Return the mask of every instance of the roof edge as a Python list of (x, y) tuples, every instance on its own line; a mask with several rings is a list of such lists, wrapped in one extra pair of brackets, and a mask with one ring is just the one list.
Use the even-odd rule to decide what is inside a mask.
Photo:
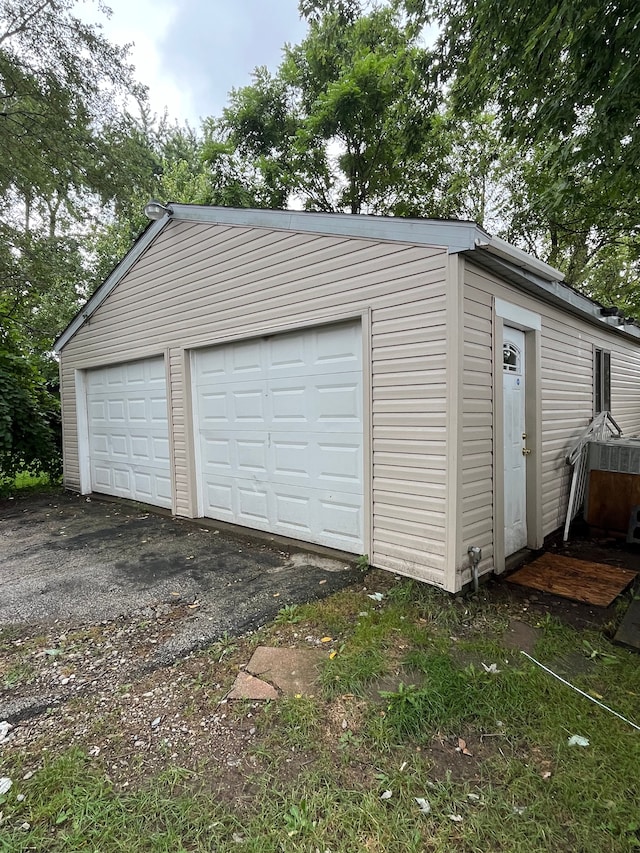
[(477, 239), (475, 243), (476, 248), (484, 250), (508, 261), (526, 270), (531, 271), (547, 280), (562, 282), (566, 276), (561, 271), (531, 255), (519, 248), (496, 236), (488, 236), (488, 240)]
[(308, 211), (249, 208), (235, 208), (171, 203), (169, 207), (172, 219), (213, 224), (258, 227), (327, 235), (393, 241), (442, 247), (454, 252), (472, 248), (478, 236), (487, 236), (472, 220), (424, 219), (363, 214), (333, 213)]
[[(527, 292), (537, 297), (596, 325), (638, 342), (640, 338), (640, 328), (632, 324), (615, 325), (616, 318), (602, 316), (601, 311), (602, 306), (594, 300), (579, 292), (560, 280), (547, 278), (537, 273), (518, 266), (505, 255), (488, 252), (480, 252), (476, 250), (461, 253), (471, 262), (498, 275)], [(554, 269), (542, 264), (550, 270)]]
[(483, 267), (493, 270), (513, 283), (533, 290), (538, 296), (563, 306), (573, 312), (635, 339), (640, 338), (640, 330), (635, 327), (620, 328), (602, 320), (597, 303), (562, 283), (564, 276), (560, 271), (505, 241), (488, 233), (474, 222), (462, 220), (417, 219), (371, 215), (248, 208), (233, 208), (190, 204), (170, 203), (166, 205), (167, 212), (161, 219), (151, 222), (126, 255), (78, 312), (54, 343), (53, 351), (57, 355), (102, 304), (160, 233), (172, 220), (244, 227), (256, 227), (325, 235), (405, 243), (444, 248), (451, 254), (462, 253)]

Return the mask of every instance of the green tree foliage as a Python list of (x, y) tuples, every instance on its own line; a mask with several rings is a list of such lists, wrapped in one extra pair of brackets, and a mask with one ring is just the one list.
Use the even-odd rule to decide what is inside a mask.
[(440, 0), (435, 6), (444, 29), (442, 43), (446, 75), (455, 79), (455, 103), (465, 108), (483, 106), (489, 101), (497, 103), (505, 134), (523, 143), (568, 144), (562, 150), (569, 163), (584, 163), (597, 173), (605, 173), (621, 191), (628, 177), (636, 184), (636, 171), (640, 161), (640, 64), (640, 8), (630, 0), (594, 0), (582, 3), (575, 0), (500, 0)]
[(145, 140), (135, 133), (135, 125), (123, 106), (127, 97), (144, 98), (144, 92), (134, 84), (124, 49), (108, 44), (97, 27), (85, 25), (75, 16), (73, 0), (0, 0), (0, 328), (2, 335), (2, 383), (3, 404), (0, 441), (3, 474), (15, 468), (10, 458), (29, 468), (55, 469), (56, 443), (47, 439), (55, 421), (50, 416), (57, 406), (45, 383), (58, 373), (49, 353), (54, 337), (63, 329), (88, 289), (88, 271), (83, 244), (89, 223), (97, 218), (104, 205), (113, 205), (146, 180), (151, 167)]
[(144, 106), (135, 125), (135, 133), (138, 137), (140, 147), (146, 146), (146, 161), (142, 179), (117, 201), (111, 214), (95, 222), (85, 241), (90, 257), (90, 275), (89, 292), (104, 280), (124, 256), (149, 222), (144, 213), (144, 207), (151, 198), (184, 203), (209, 204), (214, 203), (214, 192), (211, 175), (204, 158), (201, 141), (194, 129), (171, 124), (164, 115), (159, 121)]
[(399, 2), (369, 8), (369, 4), (355, 0), (325, 0), (300, 4), (309, 26), (307, 37), (297, 46), (285, 46), (282, 64), (273, 77), (264, 69), (256, 70), (253, 85), (231, 92), (229, 105), (215, 126), (218, 144), (254, 168), (254, 184), (264, 206), (281, 206), (288, 196), (298, 198), (309, 210), (408, 214), (439, 213), (447, 206), (441, 190), (448, 180), (444, 171), (448, 141), (445, 124), (439, 110), (440, 98), (431, 73), (431, 54), (422, 43), (420, 27)]
[[(442, 27), (440, 42), (440, 78), (451, 87), (452, 110), (463, 115), (488, 106), (496, 111), (505, 142), (516, 147), (520, 162), (506, 178), (513, 189), (512, 215), (505, 223), (507, 236), (562, 268), (571, 283), (604, 300), (621, 291), (629, 297), (629, 275), (638, 280), (640, 249), (640, 169), (640, 8), (629, 0), (596, 0), (585, 4), (570, 0), (504, 0), (441, 0), (425, 4)], [(617, 265), (619, 281), (613, 287), (611, 275)], [(640, 311), (640, 296), (632, 300)]]
[(4, 330), (0, 335), (0, 484), (13, 479), (18, 472), (45, 473), (55, 480), (61, 471), (60, 417), (57, 396), (50, 390), (28, 353), (22, 351), (19, 343)]

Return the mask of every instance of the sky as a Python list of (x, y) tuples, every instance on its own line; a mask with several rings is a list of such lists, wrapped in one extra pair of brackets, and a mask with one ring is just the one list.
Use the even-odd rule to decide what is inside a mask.
[(200, 119), (219, 114), (227, 102), (227, 94), (231, 88), (238, 88), (251, 82), (251, 72), (256, 66), (265, 65), (274, 72), (280, 63), (282, 46), (287, 42), (295, 44), (304, 37), (305, 27), (298, 14), (298, 0), (105, 0), (113, 12), (109, 20), (99, 13), (96, 7), (82, 4), (77, 7), (78, 15), (89, 22), (100, 22), (109, 41), (117, 44), (134, 43), (129, 57), (136, 68), (135, 78), (148, 87), (151, 106), (159, 115), (167, 108), (170, 118), (199, 127)]

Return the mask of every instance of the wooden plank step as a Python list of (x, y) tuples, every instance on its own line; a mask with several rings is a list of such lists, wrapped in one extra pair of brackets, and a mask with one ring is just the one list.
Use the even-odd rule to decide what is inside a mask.
[(549, 553), (545, 554), (507, 577), (508, 582), (578, 601), (606, 608), (622, 593), (637, 576), (636, 572), (602, 563), (591, 562)]

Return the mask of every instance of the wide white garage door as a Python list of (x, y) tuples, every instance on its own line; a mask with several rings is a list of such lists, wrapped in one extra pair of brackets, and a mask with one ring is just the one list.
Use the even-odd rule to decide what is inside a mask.
[(165, 365), (163, 358), (154, 358), (87, 371), (88, 426), (91, 486), (93, 491), (124, 497), (163, 507), (172, 507), (169, 452)]
[(193, 374), (196, 441), (198, 459), (200, 511), (203, 515), (361, 554), (363, 547), (363, 412), (361, 324), (345, 323), (210, 348), (194, 353)]

